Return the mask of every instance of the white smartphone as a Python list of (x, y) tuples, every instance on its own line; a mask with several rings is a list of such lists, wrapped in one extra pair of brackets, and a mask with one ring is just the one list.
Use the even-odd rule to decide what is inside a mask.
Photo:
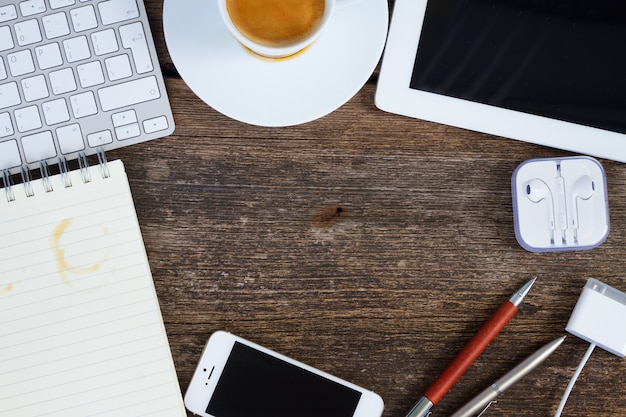
[(372, 392), (229, 333), (218, 331), (209, 338), (185, 395), (185, 404), (188, 410), (199, 416), (212, 417), (380, 417), (384, 407), (381, 397)]

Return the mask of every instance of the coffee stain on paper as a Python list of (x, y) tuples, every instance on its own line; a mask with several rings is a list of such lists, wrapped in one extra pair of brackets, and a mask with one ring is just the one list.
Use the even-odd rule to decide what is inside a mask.
[(0, 295), (8, 293), (12, 291), (14, 287), (14, 284), (12, 283), (8, 283), (4, 288), (0, 289)]
[[(57, 271), (62, 282), (68, 287), (79, 290), (92, 290), (101, 287), (103, 283), (97, 283), (89, 282), (88, 286), (81, 288), (77, 287), (71, 280), (68, 275), (83, 276), (87, 276), (98, 272), (101, 268), (103, 263), (108, 259), (109, 251), (107, 250), (103, 256), (98, 262), (85, 266), (75, 266), (69, 263), (66, 259), (66, 252), (62, 245), (61, 240), (71, 225), (73, 221), (69, 218), (61, 221), (54, 229), (50, 239), (50, 243), (57, 265)], [(108, 228), (101, 227), (103, 233), (108, 235)]]

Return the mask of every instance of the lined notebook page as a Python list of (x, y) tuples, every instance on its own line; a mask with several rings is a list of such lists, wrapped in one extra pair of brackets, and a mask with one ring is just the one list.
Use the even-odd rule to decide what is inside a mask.
[(2, 189), (0, 196), (0, 417), (63, 416), (139, 416), (174, 417), (186, 415), (126, 175), (121, 161), (108, 162), (110, 177), (103, 179), (100, 166), (89, 167), (91, 182), (83, 183), (80, 170), (69, 173), (72, 186), (64, 188), (61, 174), (50, 178), (53, 191), (45, 192), (42, 180), (32, 181), (34, 196), (26, 198), (24, 185), (12, 186), (15, 201), (8, 202)]

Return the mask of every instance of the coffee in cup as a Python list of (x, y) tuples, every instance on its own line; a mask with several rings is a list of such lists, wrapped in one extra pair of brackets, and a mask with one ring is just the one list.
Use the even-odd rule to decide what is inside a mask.
[(258, 54), (266, 57), (275, 58), (290, 56), (307, 47), (316, 40), (329, 20), (335, 5), (335, 0), (219, 0), (219, 8), (224, 22), (233, 36), (246, 47)]

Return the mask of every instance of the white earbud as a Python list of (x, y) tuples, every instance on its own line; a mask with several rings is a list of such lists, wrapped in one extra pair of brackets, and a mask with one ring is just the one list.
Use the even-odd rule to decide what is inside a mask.
[(555, 219), (554, 212), (554, 204), (551, 190), (545, 182), (537, 178), (532, 178), (525, 185), (525, 191), (528, 199), (534, 203), (538, 203), (545, 200), (548, 206), (550, 229), (550, 242), (554, 244)]
[(572, 217), (572, 227), (574, 231), (574, 239), (577, 244), (578, 242), (579, 214), (578, 211), (578, 199), (587, 200), (591, 198), (595, 190), (595, 184), (592, 178), (587, 175), (583, 175), (572, 185), (570, 192), (571, 192), (571, 200), (575, 213)]

